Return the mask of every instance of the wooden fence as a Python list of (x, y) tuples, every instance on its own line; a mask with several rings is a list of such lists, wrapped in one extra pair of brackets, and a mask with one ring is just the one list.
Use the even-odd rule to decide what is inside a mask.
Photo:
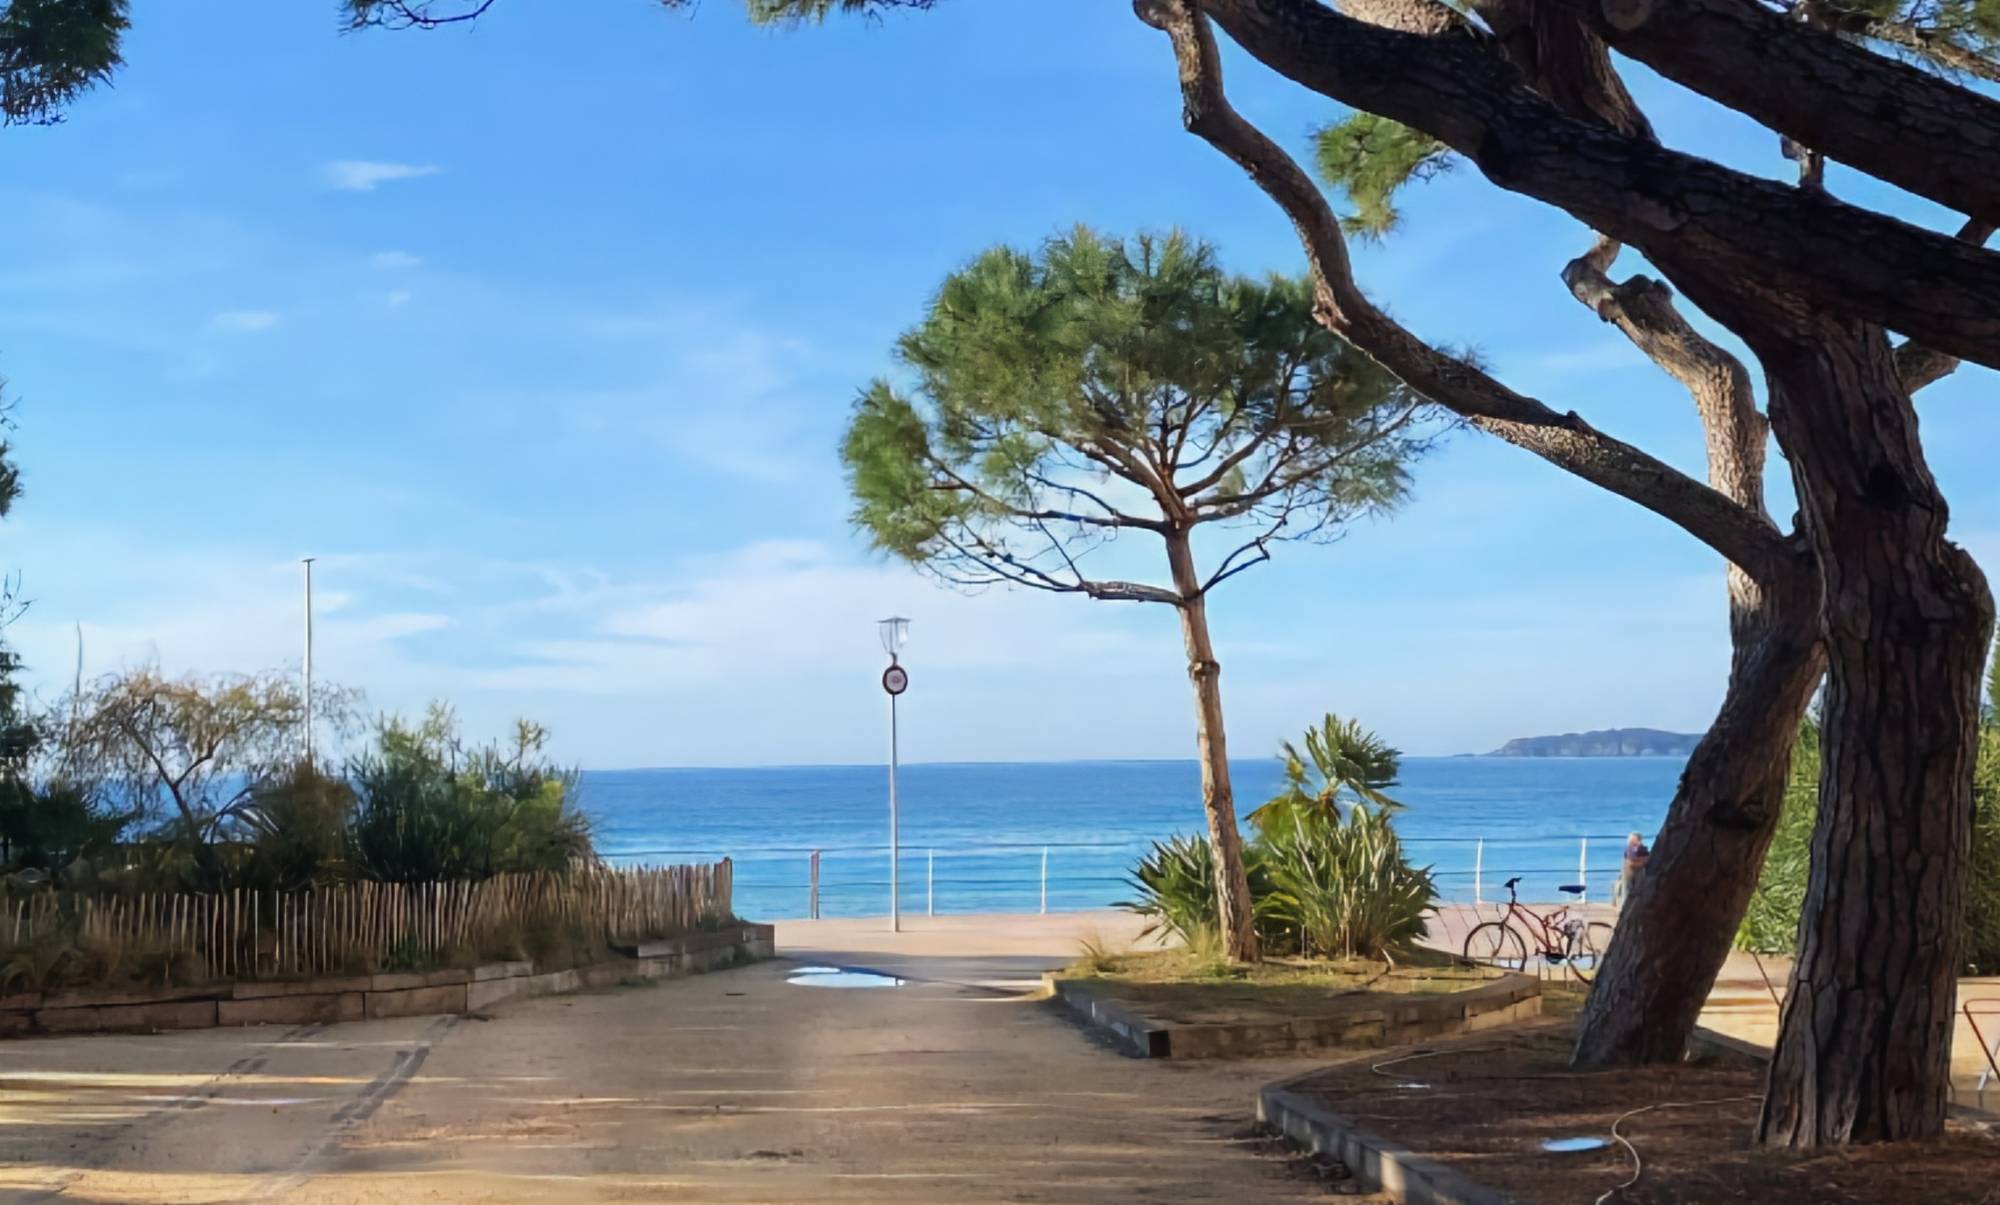
[(686, 932), (731, 916), (732, 864), (726, 858), (717, 864), (654, 868), (588, 868), (565, 874), (511, 874), (479, 881), (412, 884), (357, 882), (288, 893), (236, 890), (224, 893), (112, 895), (40, 891), (16, 902), (0, 920), (0, 935), (14, 948), (47, 938), (72, 940), (80, 950), (119, 948), (133, 953), (187, 955), (200, 960), (206, 977), (250, 979), (379, 970), (391, 964), (433, 966), (459, 952), (487, 958), (533, 929), (560, 926), (616, 946)]

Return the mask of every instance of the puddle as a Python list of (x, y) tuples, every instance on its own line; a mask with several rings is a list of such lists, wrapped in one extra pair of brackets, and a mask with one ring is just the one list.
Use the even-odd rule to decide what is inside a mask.
[(1542, 1140), (1540, 1146), (1543, 1151), (1555, 1153), (1572, 1153), (1596, 1150), (1610, 1145), (1610, 1139), (1594, 1136), (1577, 1136)]
[(1410, 1081), (1412, 1082), (1402, 1082), (1395, 1085), (1398, 1089), (1407, 1090), (1417, 1090), (1428, 1089), (1431, 1085), (1427, 1083)]
[(835, 988), (891, 988), (905, 985), (905, 980), (876, 972), (861, 969), (824, 966), (800, 967), (788, 977), (787, 982), (794, 985)]

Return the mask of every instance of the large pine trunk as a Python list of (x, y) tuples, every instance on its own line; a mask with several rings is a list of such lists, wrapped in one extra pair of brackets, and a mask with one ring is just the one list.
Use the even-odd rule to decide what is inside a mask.
[(1977, 735), (1979, 682), (1993, 616), (1993, 602), (1976, 564), (1945, 537), (1947, 509), (1921, 454), (1914, 411), (1881, 331), (1860, 324), (1820, 319), (1792, 338), (1758, 347), (1771, 381), (1773, 425), (1787, 453), (1822, 577), (1828, 681), (1824, 707), (1820, 799), (1798, 950), (1759, 1126), (1759, 1140), (1773, 1146), (1802, 1147), (1935, 1137), (1943, 1128)]
[[(1819, 582), (1810, 551), (1795, 537), (1793, 554), (1760, 566), (1756, 576), (1736, 565), (1726, 571), (1733, 653), (1723, 706), (1690, 757), (1644, 873), (1634, 885), (1580, 1021), (1573, 1059), (1579, 1066), (1679, 1061), (1746, 908), (1781, 814), (1797, 730), (1824, 665), (1819, 639)], [(1615, 285), (1606, 274), (1618, 246), (1601, 240), (1562, 274), (1574, 294), (1686, 387), (1707, 433), (1709, 484), (1754, 515), (1767, 516), (1763, 485), (1767, 431), (1744, 363), (1685, 322), (1666, 287), (1640, 275)], [(1600, 46), (1582, 65), (1609, 72)], [(1613, 74), (1595, 93), (1621, 99)]]
[(1231, 783), (1219, 680), (1220, 668), (1215, 657), (1206, 618), (1205, 603), (1193, 565), (1191, 550), (1184, 532), (1168, 537), (1169, 558), (1175, 585), (1183, 597), (1179, 610), (1196, 706), (1196, 733), (1205, 813), (1215, 869), (1218, 927), (1226, 956), (1232, 961), (1253, 962), (1260, 956)]
[(1794, 571), (1762, 588), (1732, 582), (1734, 655), (1725, 698), (1717, 718), (1692, 753), (1648, 863), (1631, 890), (1579, 1023), (1573, 1062), (1585, 1066), (1679, 1061), (1733, 940), (1780, 817), (1796, 733), (1823, 669), (1818, 640), (1818, 584), (1807, 559)]

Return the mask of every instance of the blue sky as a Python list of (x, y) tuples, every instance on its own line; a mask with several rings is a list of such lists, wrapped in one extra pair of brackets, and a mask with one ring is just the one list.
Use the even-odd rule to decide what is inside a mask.
[[(967, 760), (1190, 755), (1192, 720), (1175, 621), (1165, 609), (1004, 592), (962, 597), (872, 555), (850, 531), (835, 447), (851, 399), (946, 272), (994, 242), (1032, 243), (1079, 221), (1120, 232), (1184, 225), (1244, 272), (1299, 267), (1290, 229), (1236, 170), (1182, 130), (1167, 49), (1118, 2), (955, 0), (934, 13), (788, 34), (751, 28), (722, 0), (672, 15), (643, 0), (561, 7), (506, 0), (470, 30), (341, 36), (328, 6), (138, 0), (126, 71), (56, 128), (3, 131), (0, 351), (29, 492), (0, 536), (35, 605), (11, 633), (46, 690), (67, 678), (80, 623), (89, 674), (155, 659), (170, 671), (250, 670), (298, 661), (297, 557), (320, 556), (319, 669), (392, 711), (450, 697), (476, 734), (529, 714), (553, 728), (559, 753), (590, 766), (870, 761), (881, 755), (876, 616), (914, 617), (904, 747), (914, 759)], [(1409, 508), (1237, 579), (1213, 602), (1234, 754), (1257, 757), (1328, 709), (1359, 717), (1413, 754), (1485, 749), (1515, 735), (1626, 723), (1699, 730), (1719, 698), (1727, 654), (1720, 561), (1673, 527), (1504, 445), (1467, 433), (1421, 465)], [(1410, 197), (1403, 231), (1359, 255), (1363, 284), (1424, 335), (1479, 350), (1508, 381), (1699, 473), (1700, 432), (1682, 393), (1565, 293), (1556, 273), (1588, 240), (1574, 222), (1457, 170)], [(1923, 396), (1926, 441), (1962, 540), (2000, 567), (2000, 418), (1991, 373), (1969, 368)], [(1635, 70), (1642, 97), (1669, 139), (1774, 174), (1784, 166), (1761, 133)], [(1336, 111), (1240, 62), (1231, 81), (1241, 107), (1296, 150)], [(1843, 193), (1880, 201), (1882, 188), (1838, 176)]]

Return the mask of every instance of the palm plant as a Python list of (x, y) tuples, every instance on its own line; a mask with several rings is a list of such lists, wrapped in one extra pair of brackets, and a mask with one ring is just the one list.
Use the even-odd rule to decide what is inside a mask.
[(1308, 729), (1304, 736), (1305, 754), (1288, 741), (1281, 747), (1286, 770), (1286, 785), (1279, 795), (1249, 814), (1248, 819), (1260, 829), (1278, 826), (1292, 812), (1314, 813), (1338, 822), (1342, 803), (1365, 803), (1390, 812), (1402, 806), (1383, 792), (1397, 783), (1401, 753), (1374, 733), (1363, 729), (1357, 722), (1328, 713), (1318, 727)]
[(1302, 952), (1322, 957), (1381, 958), (1414, 948), (1425, 934), (1428, 915), (1438, 896), (1429, 868), (1416, 869), (1407, 861), (1386, 806), (1353, 804), (1343, 819), (1338, 811), (1287, 807), (1262, 829), (1257, 843), (1273, 889), (1265, 903), (1265, 916), (1274, 924), (1296, 931)]
[[(1192, 948), (1217, 940), (1217, 899), (1214, 883), (1214, 858), (1208, 841), (1182, 834), (1155, 842), (1134, 868), (1127, 881), (1137, 893), (1137, 898), (1114, 905), (1149, 918), (1141, 937), (1164, 933), (1178, 938)], [(1274, 909), (1275, 897), (1263, 853), (1254, 843), (1244, 847), (1244, 861), (1260, 943), (1267, 952), (1277, 952), (1287, 946), (1284, 922)]]

